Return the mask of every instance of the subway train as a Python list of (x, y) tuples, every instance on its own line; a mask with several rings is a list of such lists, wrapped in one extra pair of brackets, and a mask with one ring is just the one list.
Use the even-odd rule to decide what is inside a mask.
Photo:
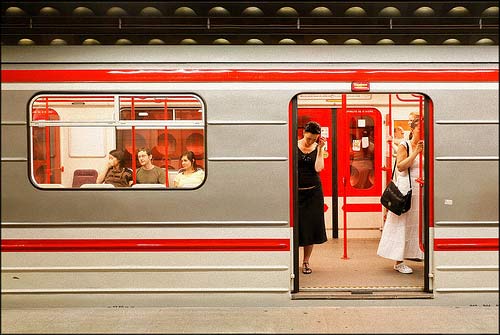
[[(104, 307), (242, 305), (288, 306), (328, 299), (332, 305), (413, 304), (498, 305), (498, 46), (14, 46), (2, 46), (1, 128), (2, 244), (2, 306), (100, 306)], [(390, 180), (395, 157), (393, 146), (398, 137), (410, 135), (409, 114), (421, 119), (424, 150), (419, 156), (421, 170), (412, 187), (418, 188), (419, 244), (425, 259), (408, 260), (415, 272), (407, 275), (393, 270), (393, 261), (378, 257), (376, 252), (387, 213), (379, 198)], [(304, 275), (301, 270), (302, 248), (298, 246), (298, 207), (297, 144), (308, 121), (317, 121), (326, 140), (325, 168), (320, 173), (324, 195), (324, 211), (328, 242), (315, 246), (311, 261), (312, 274)], [(133, 177), (131, 187), (116, 187), (96, 180), (114, 149), (122, 150), (124, 164)], [(141, 166), (136, 153), (143, 147), (151, 150), (152, 163), (165, 171), (165, 184), (139, 184), (135, 175)], [(191, 151), (205, 178), (201, 182), (176, 188), (175, 182), (184, 152)]]

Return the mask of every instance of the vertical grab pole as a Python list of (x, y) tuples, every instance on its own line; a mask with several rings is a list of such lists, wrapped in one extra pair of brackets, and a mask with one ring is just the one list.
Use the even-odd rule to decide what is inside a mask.
[[(168, 165), (169, 167), (168, 160), (168, 131), (167, 126), (165, 126), (164, 131), (164, 137), (165, 157), (165, 162), (166, 182), (166, 186), (168, 189), (169, 185), (169, 180)], [(164, 120), (168, 120), (168, 113), (167, 98), (165, 98), (164, 105)]]
[[(418, 224), (419, 230), (418, 228), (419, 234), (419, 247), (422, 252), (424, 252), (423, 240), (422, 233), (422, 212), (423, 194), (422, 190), (423, 190), (424, 181), (422, 177), (423, 165), (422, 166), (423, 161), (422, 152), (419, 152), (419, 177), (417, 181), (418, 187), (420, 188), (419, 193), (419, 203), (418, 218), (419, 226)], [(419, 139), (422, 140), (424, 139), (424, 128), (422, 123), (423, 119), (422, 115), (423, 113), (423, 97), (421, 94), (419, 97), (419, 121), (420, 126)], [(425, 148), (425, 142), (424, 145)]]
[[(392, 178), (392, 169), (393, 147), (393, 135), (392, 112), (392, 94), (388, 94), (388, 108), (387, 123), (386, 125), (390, 139), (387, 141), (388, 147), (387, 145), (386, 161), (385, 165), (386, 177), (385, 182), (386, 180), (386, 186)], [(380, 228), (383, 229), (387, 215), (387, 210), (382, 206), (383, 219), (382, 224)]]
[[(347, 181), (347, 159), (344, 159), (343, 162), (344, 165), (342, 169), (343, 173), (342, 181), (343, 185), (343, 254), (342, 259), (348, 260), (347, 251), (347, 189), (346, 185)], [(343, 122), (342, 122), (341, 126), (345, 131), (347, 122), (346, 121), (346, 113), (347, 109), (346, 104), (347, 104), (346, 99), (346, 94), (342, 94), (342, 118)], [(347, 149), (347, 143), (349, 142), (344, 140), (348, 137), (348, 133), (346, 132), (344, 139), (341, 144), (341, 150), (343, 151)]]
[(346, 178), (344, 175), (342, 179), (344, 193), (343, 200), (344, 203), (343, 208), (343, 254), (342, 259), (348, 259), (347, 252), (347, 208), (346, 203), (347, 199), (346, 192)]
[[(46, 126), (45, 127), (45, 161), (46, 165), (45, 174), (45, 183), (51, 184), (51, 166), (50, 151), (51, 147), (50, 143), (51, 139), (50, 132), (50, 127)], [(45, 117), (46, 121), (50, 121), (49, 106), (49, 99), (50, 98), (46, 97), (45, 102)]]
[[(131, 130), (132, 134), (132, 151), (131, 155), (132, 155), (131, 159), (133, 174), (132, 172), (133, 178), (133, 184), (136, 184), (136, 158), (135, 154), (136, 150), (136, 145), (135, 147), (136, 139), (135, 126), (132, 126)], [(135, 98), (131, 96), (131, 120), (135, 120)]]

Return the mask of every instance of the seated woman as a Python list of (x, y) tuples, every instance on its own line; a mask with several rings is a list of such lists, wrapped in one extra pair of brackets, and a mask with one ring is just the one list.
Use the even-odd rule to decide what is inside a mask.
[(125, 164), (125, 155), (124, 151), (120, 150), (113, 150), (109, 152), (108, 159), (103, 168), (99, 173), (96, 182), (98, 184), (102, 184), (102, 183), (115, 185), (113, 186), (117, 187), (130, 187), (133, 182), (132, 171), (124, 166)]
[(199, 185), (203, 182), (205, 174), (203, 170), (197, 166), (194, 153), (191, 151), (187, 151), (182, 154), (180, 158), (182, 167), (179, 171), (174, 180), (174, 187), (179, 188), (189, 188), (195, 187)]

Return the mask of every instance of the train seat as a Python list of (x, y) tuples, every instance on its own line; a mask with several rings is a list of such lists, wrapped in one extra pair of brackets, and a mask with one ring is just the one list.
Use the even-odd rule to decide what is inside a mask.
[(77, 169), (74, 171), (73, 178), (72, 187), (75, 188), (81, 187), (81, 185), (86, 184), (95, 184), (98, 175), (98, 171), (94, 169)]

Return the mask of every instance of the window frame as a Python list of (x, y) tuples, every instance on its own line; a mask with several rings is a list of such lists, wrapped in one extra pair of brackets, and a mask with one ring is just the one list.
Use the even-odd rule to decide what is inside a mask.
[[(62, 170), (65, 164), (64, 160), (70, 160), (69, 147), (70, 135), (62, 135), (64, 130), (67, 134), (71, 128), (94, 127), (100, 127), (106, 130), (106, 135), (112, 138), (111, 143), (104, 144), (105, 156), (101, 159), (104, 162), (110, 150), (118, 146), (118, 131), (127, 129), (136, 130), (199, 130), (203, 137), (202, 150), (204, 178), (200, 184), (195, 187), (177, 188), (170, 186), (163, 188), (153, 187), (149, 190), (191, 190), (199, 188), (205, 183), (207, 176), (207, 147), (206, 132), (207, 128), (206, 117), (206, 106), (204, 101), (198, 94), (192, 93), (108, 93), (87, 93), (75, 92), (69, 93), (43, 92), (33, 96), (30, 100), (28, 106), (28, 177), (30, 181), (36, 188), (44, 190), (79, 190), (86, 189), (69, 186), (55, 187), (64, 184), (51, 183), (40, 183), (35, 175), (35, 156), (34, 129), (59, 129), (59, 159)], [(146, 99), (165, 99), (167, 105), (169, 98), (181, 105), (183, 99), (194, 105), (183, 109), (198, 109), (201, 114), (201, 119), (177, 120), (128, 120), (120, 119), (121, 109), (129, 107), (120, 105), (120, 102), (129, 97), (134, 97)], [(34, 118), (34, 109), (52, 109), (59, 117), (57, 105), (50, 102), (51, 98), (66, 102), (61, 109), (72, 107), (76, 102), (85, 109), (85, 100), (90, 100), (90, 107), (92, 102), (109, 99), (110, 104), (107, 108), (112, 109), (110, 118), (99, 120), (87, 120), (63, 119), (55, 120)], [(170, 152), (167, 157), (163, 158), (166, 163), (165, 168), (168, 183), (168, 162), (171, 158)], [(92, 190), (111, 190), (104, 186), (101, 188), (92, 186)], [(113, 188), (112, 190), (132, 190), (132, 187)], [(66, 157), (62, 152), (65, 148)], [(139, 187), (135, 190), (145, 190)], [(50, 144), (54, 143), (51, 137)], [(133, 175), (135, 180), (136, 169)], [(48, 101), (42, 101), (45, 97)], [(181, 152), (187, 149), (181, 148)], [(100, 166), (95, 168), (99, 171)], [(171, 114), (175, 116), (175, 112)]]

